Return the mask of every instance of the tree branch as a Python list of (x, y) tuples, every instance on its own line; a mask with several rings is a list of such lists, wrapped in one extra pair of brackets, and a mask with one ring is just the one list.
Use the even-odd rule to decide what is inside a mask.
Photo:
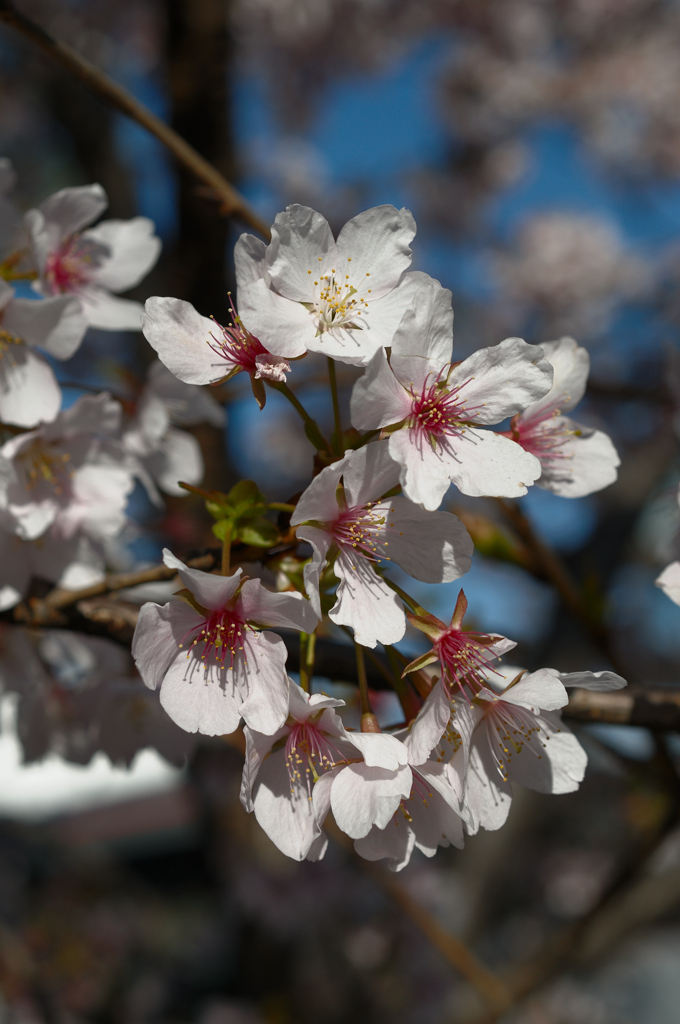
[(227, 215), (233, 215), (258, 232), (268, 241), (271, 237), (269, 227), (243, 197), (221, 174), (175, 131), (135, 98), (134, 96), (67, 44), (55, 39), (34, 21), (16, 9), (11, 0), (0, 0), (0, 20), (13, 28), (62, 65), (105, 102), (149, 131), (199, 180), (220, 200), (222, 210)]

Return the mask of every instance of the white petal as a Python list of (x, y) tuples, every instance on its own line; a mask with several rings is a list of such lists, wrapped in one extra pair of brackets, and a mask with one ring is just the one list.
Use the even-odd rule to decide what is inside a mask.
[(537, 485), (563, 497), (577, 498), (596, 492), (608, 486), (616, 480), (620, 458), (610, 438), (605, 433), (582, 426), (567, 418), (560, 418), (553, 422), (555, 429), (561, 427), (573, 433), (558, 450), (559, 458), (543, 461), (543, 471)]
[(403, 766), (395, 771), (372, 767), (362, 763), (350, 765), (342, 769), (333, 783), (331, 794), (331, 807), (338, 827), (349, 836), (356, 839), (367, 835), (373, 824), (383, 829), (397, 809), (401, 801), (410, 795), (412, 783), (412, 774), (409, 767)]
[(462, 493), (474, 496), (518, 497), (527, 493), (528, 487), (536, 481), (541, 473), (540, 461), (511, 440), (491, 431), (468, 428), (455, 445), (455, 459), (450, 460), (448, 466), (451, 479)]
[(173, 423), (180, 426), (190, 426), (205, 422), (217, 428), (222, 428), (226, 418), (225, 410), (206, 388), (186, 383), (178, 379), (159, 359), (152, 363), (147, 374), (148, 386), (164, 403)]
[(563, 684), (550, 670), (542, 669), (535, 672), (524, 674), (518, 682), (504, 690), (500, 698), (504, 701), (534, 709), (557, 710), (567, 704), (569, 699)]
[(588, 690), (605, 692), (623, 688), (628, 685), (625, 679), (613, 672), (605, 670), (597, 672), (582, 671), (569, 673), (559, 673), (559, 677), (564, 687), (577, 687)]
[(69, 359), (78, 349), (87, 329), (88, 324), (80, 303), (75, 296), (56, 296), (48, 299), (38, 300), (15, 299), (6, 309), (2, 317), (2, 325), (7, 331), (20, 337), (29, 344), (42, 348), (57, 359)]
[(43, 429), (44, 436), (50, 439), (73, 438), (79, 435), (91, 435), (116, 434), (121, 426), (122, 406), (106, 392), (102, 392), (95, 396), (84, 395), (61, 413), (54, 421), (50, 421)]
[(586, 349), (578, 345), (574, 338), (564, 337), (556, 341), (541, 344), (545, 357), (554, 368), (553, 384), (549, 392), (541, 399), (528, 407), (523, 417), (529, 419), (539, 413), (555, 410), (567, 413), (579, 403), (585, 392), (590, 366), (590, 358)]
[(0, 357), (0, 421), (23, 427), (34, 427), (43, 421), (53, 420), (59, 412), (62, 398), (61, 391), (51, 368), (48, 363), (25, 345), (13, 345), (7, 347)]
[(132, 654), (140, 674), (146, 686), (155, 690), (162, 681), (168, 668), (178, 655), (180, 643), (185, 643), (185, 649), (192, 640), (186, 636), (201, 622), (199, 614), (184, 602), (173, 602), (164, 606), (148, 603), (144, 604), (140, 610), (132, 644)]
[(318, 624), (318, 618), (309, 603), (300, 593), (273, 593), (267, 590), (257, 578), (245, 581), (239, 596), (239, 604), (246, 621), (253, 621), (265, 625), (277, 626), (300, 630), (306, 632), (312, 632)]
[(214, 664), (205, 664), (192, 655), (188, 659), (181, 651), (168, 668), (161, 687), (160, 702), (172, 720), (184, 730), (191, 733), (197, 732), (209, 736), (230, 734), (237, 728), (240, 722), (239, 703), (228, 684), (224, 685), (225, 670)]
[(288, 716), (289, 704), (289, 683), (285, 668), (287, 650), (281, 637), (269, 632), (249, 633), (243, 639), (243, 659), (239, 658), (234, 665), (233, 676), (242, 701), (240, 713), (249, 727), (263, 734), (273, 734), (282, 728)]
[(380, 349), (368, 365), (364, 374), (355, 384), (352, 392), (350, 408), (352, 425), (359, 430), (371, 430), (399, 423), (411, 414), (412, 398), (393, 374), (384, 351)]
[(376, 298), (385, 294), (396, 286), (402, 274), (410, 266), (412, 253), (409, 245), (416, 233), (416, 226), (412, 214), (406, 209), (397, 210), (394, 206), (384, 205), (366, 210), (353, 218), (344, 225), (337, 239), (337, 258), (341, 267), (347, 266), (352, 279), (356, 276), (360, 279), (369, 273), (372, 292)]
[(144, 309), (141, 303), (132, 300), (122, 299), (112, 295), (103, 289), (94, 284), (84, 287), (78, 294), (84, 313), (90, 326), (100, 329), (109, 330), (126, 330), (141, 331)]
[(460, 399), (465, 402), (466, 417), (480, 424), (495, 424), (523, 410), (546, 394), (552, 385), (553, 375), (552, 365), (543, 357), (543, 350), (538, 346), (529, 345), (520, 338), (509, 338), (497, 345), (481, 349), (471, 355), (452, 371), (449, 380), (450, 387), (460, 387)]
[(199, 314), (189, 302), (176, 298), (154, 296), (147, 300), (142, 325), (144, 336), (157, 353), (162, 363), (181, 381), (193, 385), (209, 384), (222, 378), (229, 369), (224, 360), (210, 347), (214, 342), (213, 335), (219, 339), (219, 329), (213, 321)]
[(356, 642), (373, 649), (377, 643), (394, 644), (404, 637), (406, 626), (406, 619), (400, 599), (377, 574), (368, 560), (359, 552), (343, 547), (334, 564), (335, 575), (340, 579), (336, 602), (329, 613), (330, 619), (339, 625), (348, 626), (354, 630)]
[(293, 527), (309, 520), (314, 520), (325, 523), (333, 523), (339, 514), (339, 508), (336, 496), (336, 490), (346, 464), (346, 458), (326, 467), (312, 480), (298, 501), (290, 521)]
[(287, 736), (289, 730), (285, 727), (272, 735), (267, 735), (254, 731), (246, 724), (243, 730), (246, 743), (246, 748), (240, 793), (240, 800), (245, 809), (249, 813), (253, 811), (252, 796), (253, 789), (261, 766), (277, 741)]
[(451, 716), (451, 703), (440, 679), (431, 691), (403, 741), (408, 753), (409, 764), (420, 765), (431, 758), (432, 754), (449, 724)]
[(315, 613), (320, 620), (322, 615), (319, 589), (321, 573), (325, 564), (326, 557), (331, 541), (330, 534), (314, 527), (305, 526), (297, 528), (296, 533), (299, 540), (308, 542), (313, 547), (313, 555), (311, 561), (304, 565), (303, 575), (305, 590)]
[(177, 569), (184, 586), (190, 590), (202, 607), (211, 610), (218, 610), (223, 608), (232, 597), (240, 585), (242, 571), (240, 567), (229, 576), (214, 575), (200, 570), (188, 568), (167, 549), (163, 549), (163, 561), (166, 566)]
[(366, 836), (356, 839), (354, 843), (354, 850), (363, 858), (372, 861), (387, 859), (392, 870), (399, 871), (409, 863), (415, 844), (415, 834), (408, 820), (397, 812), (383, 829), (373, 826)]
[(451, 582), (470, 570), (474, 545), (466, 529), (457, 517), (447, 512), (429, 512), (402, 496), (397, 496), (386, 503), (391, 508), (388, 514), (389, 530), (389, 558), (414, 578), (429, 583)]
[(109, 249), (110, 255), (95, 272), (92, 279), (100, 286), (115, 292), (125, 291), (135, 286), (144, 278), (157, 261), (161, 248), (161, 241), (155, 234), (155, 225), (149, 218), (137, 217), (129, 220), (108, 220), (85, 232), (82, 238), (91, 240)]
[(660, 587), (669, 598), (680, 606), (680, 562), (677, 561), (670, 564), (660, 575), (655, 582), (656, 586)]
[(177, 496), (184, 496), (188, 493), (178, 485), (179, 480), (195, 485), (199, 484), (204, 474), (204, 464), (200, 445), (192, 434), (170, 427), (158, 448), (145, 459), (145, 467), (165, 493)]
[(501, 827), (506, 821), (512, 801), (512, 788), (509, 782), (503, 779), (491, 757), (483, 723), (482, 734), (480, 738), (477, 731), (470, 750), (467, 771), (465, 778), (465, 805), (468, 817), (467, 830), (470, 834), (475, 834), (480, 827), (490, 830), (495, 830)]
[(315, 320), (310, 312), (299, 302), (285, 298), (272, 290), (263, 279), (258, 279), (251, 284), (243, 287), (239, 295), (239, 314), (247, 330), (260, 340), (261, 344), (271, 353), (286, 358), (295, 358), (306, 353), (308, 342), (313, 342), (316, 332)]
[(266, 257), (267, 249), (265, 243), (255, 236), (248, 234), (242, 234), (237, 241), (234, 248), (234, 260), (239, 301), (241, 289), (266, 275)]
[[(318, 269), (326, 270), (326, 260), (335, 258), (335, 243), (328, 222), (318, 213), (309, 208), (295, 204), (287, 207), (286, 211), (278, 214), (272, 227), (272, 239), (267, 252), (267, 266), (273, 286), (283, 296), (298, 303), (312, 300), (313, 294), (312, 279)], [(239, 295), (239, 307), (242, 300)], [(263, 341), (267, 348), (271, 347)], [(321, 268), (319, 262), (321, 256)]]
[(587, 755), (574, 735), (557, 715), (545, 712), (536, 719), (542, 730), (538, 737), (533, 733), (530, 743), (525, 743), (520, 753), (514, 754), (509, 761), (508, 774), (511, 781), (540, 792), (557, 794), (575, 791), (584, 777), (587, 761)]
[(439, 452), (434, 450), (427, 439), (415, 437), (408, 428), (393, 432), (389, 438), (390, 455), (401, 465), (400, 481), (405, 495), (412, 501), (431, 511), (437, 509), (449, 488), (451, 481), (451, 465)]
[(359, 733), (347, 733), (352, 744), (358, 748), (363, 755), (365, 764), (371, 768), (381, 768), (393, 771), (397, 770), (408, 763), (408, 751), (404, 744), (394, 736), (384, 733)]
[(421, 281), (411, 306), (404, 315), (392, 342), (391, 365), (396, 376), (403, 382), (413, 383), (420, 391), (429, 376), (436, 374), (451, 362), (453, 343), (453, 310), (451, 304), (451, 292), (434, 279), (428, 277)]
[(400, 466), (390, 457), (388, 442), (373, 442), (355, 451), (348, 452), (343, 460), (330, 468), (335, 469), (342, 466), (343, 481), (347, 502), (350, 507), (359, 507), (376, 500), (397, 485), (399, 480)]
[(87, 186), (73, 187), (60, 190), (41, 203), (39, 209), (47, 222), (58, 227), (60, 240), (81, 230), (100, 216), (108, 205), (108, 197), (100, 184), (93, 184)]
[(310, 796), (302, 786), (291, 787), (283, 749), (273, 752), (263, 763), (259, 772), (253, 799), (255, 817), (260, 825), (280, 851), (298, 862), (304, 860), (314, 840), (321, 833), (316, 821)]

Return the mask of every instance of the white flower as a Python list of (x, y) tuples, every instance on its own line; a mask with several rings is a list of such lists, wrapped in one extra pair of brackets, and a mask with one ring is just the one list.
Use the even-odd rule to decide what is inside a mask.
[(392, 561), (416, 578), (429, 583), (450, 582), (469, 570), (473, 545), (467, 532), (457, 517), (445, 512), (428, 513), (402, 496), (380, 499), (398, 484), (399, 467), (390, 457), (387, 442), (376, 442), (356, 451), (348, 451), (343, 459), (324, 469), (301, 496), (291, 520), (299, 539), (308, 541), (314, 549), (314, 557), (304, 570), (305, 586), (315, 610), (321, 615), (319, 580), (329, 552), (335, 574), (340, 581), (336, 602), (329, 614), (332, 621), (353, 628), (358, 643), (368, 647), (398, 642), (405, 633), (406, 623), (401, 601), (375, 570), (374, 564), (381, 560)]
[(38, 274), (34, 289), (44, 296), (72, 294), (78, 297), (90, 327), (115, 330), (141, 330), (142, 305), (138, 302), (117, 298), (113, 293), (129, 290), (142, 280), (157, 260), (162, 243), (154, 233), (154, 225), (148, 218), (138, 217), (127, 221), (115, 220), (104, 221), (93, 228), (83, 230), (100, 216), (109, 203), (101, 185), (94, 185), (63, 189), (26, 214), (25, 221)]
[[(50, 422), (32, 431), (17, 436), (5, 443), (0, 452), (12, 467), (7, 474), (0, 473), (0, 510), (7, 528), (13, 528), (18, 535), (29, 540), (39, 537), (59, 518), (64, 536), (72, 536), (96, 505), (96, 517), (104, 522), (113, 515), (116, 524), (133, 486), (133, 471), (120, 444), (110, 437), (119, 430), (122, 407), (107, 394), (103, 393), (95, 397), (84, 396)], [(118, 526), (112, 529), (103, 528), (104, 533), (116, 532)]]
[(346, 223), (335, 242), (328, 221), (310, 208), (293, 204), (275, 218), (270, 246), (251, 236), (242, 236), (235, 256), (240, 267), (238, 305), (245, 326), (272, 352), (290, 359), (310, 350), (355, 365), (365, 365), (380, 347), (388, 345), (411, 298), (414, 284), (427, 275), (406, 273), (411, 263), (410, 243), (416, 232), (411, 212), (385, 205), (369, 209)]
[(680, 562), (676, 561), (667, 566), (654, 583), (675, 603), (680, 605)]
[(465, 495), (521, 496), (541, 474), (540, 461), (500, 435), (477, 426), (497, 423), (545, 395), (552, 383), (552, 369), (539, 348), (513, 337), (495, 346), (479, 350), (460, 364), (451, 364), (452, 338), (452, 313), (449, 293), (429, 278), (419, 288), (415, 301), (405, 314), (391, 342), (391, 356), (380, 350), (353, 389), (351, 405), (352, 422), (360, 431), (388, 427), (390, 456), (401, 465), (400, 481), (407, 497), (428, 509), (437, 509), (452, 481)]
[(260, 406), (264, 407), (266, 396), (263, 380), (285, 381), (291, 366), (285, 359), (268, 351), (255, 336), (245, 329), (232, 304), (233, 322), (229, 327), (222, 327), (216, 320), (203, 316), (188, 302), (179, 299), (155, 296), (147, 300), (142, 325), (144, 335), (163, 363), (179, 380), (192, 385), (212, 384), (229, 379), (243, 371), (249, 374), (254, 394)]
[(178, 426), (191, 426), (206, 422), (217, 429), (223, 427), (226, 419), (225, 410), (206, 388), (182, 382), (159, 360), (155, 360), (149, 368), (147, 375), (147, 387), (164, 402), (172, 423)]
[(282, 727), (288, 713), (288, 681), (285, 669), (287, 653), (283, 640), (276, 634), (259, 629), (264, 624), (311, 632), (318, 620), (309, 603), (299, 593), (272, 594), (256, 579), (242, 579), (240, 567), (232, 576), (219, 576), (188, 568), (166, 549), (164, 553), (164, 564), (176, 568), (188, 592), (186, 602), (181, 595), (164, 606), (148, 603), (141, 608), (132, 647), (133, 655), (146, 686), (154, 690), (161, 684), (160, 702), (172, 719), (186, 731), (214, 735), (233, 733), (242, 716), (249, 726), (270, 735)]
[(319, 777), (336, 766), (362, 757), (351, 741), (334, 709), (345, 703), (319, 694), (309, 695), (291, 680), (289, 713), (286, 723), (272, 735), (266, 735), (245, 726), (246, 750), (240, 799), (248, 812), (254, 811), (257, 821), (277, 847), (286, 855), (296, 860), (320, 859), (325, 852), (327, 840), (315, 815), (312, 799), (313, 788)]
[(13, 288), (0, 279), (0, 421), (28, 428), (55, 418), (61, 406), (61, 392), (50, 364), (33, 350), (36, 346), (57, 359), (69, 359), (77, 349), (88, 326), (77, 299), (65, 296), (42, 300), (17, 299)]
[(464, 844), (462, 812), (463, 778), (457, 778), (449, 766), (422, 757), (420, 738), (413, 730), (396, 734), (404, 743), (412, 773), (412, 787), (409, 796), (401, 801), (395, 813), (385, 827), (374, 825), (365, 837), (355, 840), (355, 851), (368, 860), (388, 859), (390, 870), (398, 871), (407, 865), (415, 847), (429, 857), (433, 857), (439, 846), (447, 847), (452, 844), (461, 849)]
[(570, 410), (579, 403), (585, 391), (590, 364), (589, 354), (571, 338), (565, 337), (558, 341), (545, 343), (541, 346), (547, 361), (552, 365), (554, 372), (553, 386), (548, 393), (512, 418), (511, 430), (503, 435), (512, 438), (526, 451), (535, 455), (541, 461), (542, 475), (536, 482), (538, 486), (565, 497), (580, 497), (602, 489), (615, 481), (620, 460), (610, 438), (604, 433), (577, 423), (561, 414)]

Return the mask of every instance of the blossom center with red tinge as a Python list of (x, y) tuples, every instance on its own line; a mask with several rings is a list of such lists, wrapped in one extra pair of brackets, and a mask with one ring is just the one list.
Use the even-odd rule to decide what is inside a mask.
[(340, 763), (346, 763), (346, 759), (340, 751), (333, 747), (328, 738), (315, 723), (308, 720), (304, 722), (296, 722), (290, 729), (285, 748), (285, 756), (292, 794), (296, 787), (303, 786), (307, 791), (308, 797), (311, 801), (311, 790), (318, 777), (331, 769)]
[(382, 503), (370, 503), (365, 506), (353, 507), (342, 512), (331, 526), (331, 531), (333, 538), (339, 547), (348, 547), (360, 552), (372, 561), (390, 560), (384, 549), (390, 544), (385, 538), (394, 528), (394, 524), (389, 522), (390, 507)]
[(218, 338), (213, 334), (209, 335), (212, 341), (208, 341), (208, 345), (218, 356), (234, 366), (253, 375), (257, 372), (258, 366), (255, 357), (268, 354), (261, 342), (244, 327), (230, 297), (230, 302), (232, 313), (232, 322), (228, 327), (224, 327), (215, 320), (216, 327), (222, 332), (222, 338)]
[(488, 635), (466, 632), (451, 626), (433, 643), (442, 667), (443, 678), (449, 686), (460, 686), (466, 696), (466, 691), (473, 696), (487, 683), (487, 674), (490, 668), (490, 663), (499, 657), (490, 649), (497, 638)]
[(440, 442), (451, 436), (459, 436), (464, 433), (466, 425), (475, 409), (467, 407), (460, 393), (468, 382), (451, 389), (442, 386), (443, 371), (431, 384), (426, 383), (421, 393), (412, 393), (412, 400), (410, 422), (411, 430), (421, 437)]
[(577, 436), (577, 432), (568, 428), (563, 422), (555, 422), (560, 415), (559, 410), (544, 413), (528, 419), (517, 418), (507, 436), (519, 443), (524, 450), (535, 455), (545, 467), (573, 457), (562, 450), (566, 444), (573, 436)]
[[(485, 709), (486, 724), (493, 758), (504, 781), (508, 781), (508, 771), (513, 755), (519, 755), (526, 746), (538, 759), (542, 758), (541, 750), (545, 748), (550, 736), (542, 729), (540, 721), (532, 711), (498, 698)], [(540, 743), (540, 749), (535, 745)]]
[(47, 257), (45, 274), (53, 294), (77, 292), (90, 281), (93, 272), (100, 265), (103, 247), (96, 243), (85, 240), (77, 236), (72, 236), (64, 241), (59, 248)]
[(202, 661), (214, 660), (223, 667), (233, 668), (235, 660), (243, 653), (246, 633), (254, 628), (233, 610), (225, 608), (212, 612), (208, 618), (191, 629), (179, 646), (184, 648), (186, 639), (192, 634), (196, 634), (190, 642), (187, 656), (188, 658), (194, 649)]

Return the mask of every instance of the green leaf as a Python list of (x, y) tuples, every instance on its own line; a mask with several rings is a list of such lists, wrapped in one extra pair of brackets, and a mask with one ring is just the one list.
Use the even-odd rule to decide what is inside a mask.
[(228, 495), (229, 504), (234, 508), (242, 504), (260, 504), (264, 503), (264, 498), (255, 482), (250, 480), (242, 480), (232, 487)]
[(228, 533), (232, 532), (233, 523), (230, 518), (225, 517), (216, 522), (212, 527), (212, 533), (223, 543)]
[(237, 525), (236, 530), (236, 535), (243, 543), (259, 547), (266, 548), (273, 546), (279, 541), (280, 535), (276, 526), (271, 520), (261, 517), (254, 521)]

